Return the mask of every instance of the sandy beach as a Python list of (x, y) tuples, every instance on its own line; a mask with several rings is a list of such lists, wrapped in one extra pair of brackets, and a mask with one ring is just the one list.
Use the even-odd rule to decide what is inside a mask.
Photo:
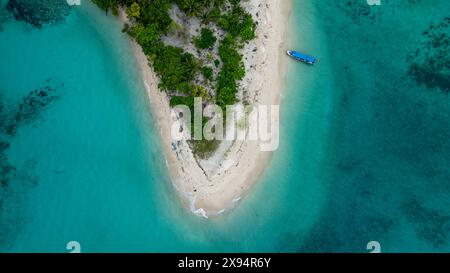
[[(239, 202), (251, 189), (261, 176), (270, 161), (273, 152), (262, 152), (258, 142), (246, 140), (233, 142), (228, 145), (224, 144), (210, 159), (200, 161), (195, 158), (186, 141), (174, 142), (171, 137), (171, 127), (177, 118), (170, 107), (168, 95), (158, 89), (158, 80), (140, 46), (130, 39), (136, 58), (141, 70), (142, 76), (148, 95), (153, 118), (159, 130), (164, 151), (164, 157), (172, 182), (180, 197), (183, 204), (195, 214), (207, 218), (219, 215), (235, 207)], [(246, 96), (252, 105), (279, 105), (286, 68), (284, 42), (286, 37), (291, 1), (263, 0), (251, 0), (242, 3), (243, 7), (251, 14), (258, 23), (257, 32), (257, 38), (242, 50), (247, 74), (242, 83), (246, 91)], [(126, 21), (125, 14), (121, 11), (120, 18), (122, 22)]]

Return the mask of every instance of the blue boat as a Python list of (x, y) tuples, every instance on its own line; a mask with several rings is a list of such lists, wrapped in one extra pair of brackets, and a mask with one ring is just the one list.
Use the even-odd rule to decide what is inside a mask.
[(315, 63), (316, 62), (316, 58), (315, 57), (304, 54), (297, 51), (291, 50), (293, 51), (289, 50), (287, 51), (287, 55), (288, 55), (294, 59), (298, 61), (305, 62), (303, 63), (311, 64), (311, 65)]

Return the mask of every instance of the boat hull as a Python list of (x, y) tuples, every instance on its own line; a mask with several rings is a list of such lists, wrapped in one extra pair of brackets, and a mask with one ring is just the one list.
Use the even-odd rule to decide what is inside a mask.
[(302, 62), (308, 64), (312, 65), (315, 64), (316, 60), (316, 58), (302, 53), (296, 51), (292, 51), (288, 50), (287, 52), (286, 50), (287, 55), (294, 59), (294, 60)]

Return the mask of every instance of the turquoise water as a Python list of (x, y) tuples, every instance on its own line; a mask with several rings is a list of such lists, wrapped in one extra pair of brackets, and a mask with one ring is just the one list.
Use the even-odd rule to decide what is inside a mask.
[[(161, 154), (157, 129), (153, 125), (145, 93), (127, 39), (116, 21), (86, 3), (63, 14), (64, 20), (39, 28), (14, 19), (4, 10), (0, 11), (0, 55), (1, 143), (2, 184), (0, 190), (0, 252), (64, 252), (68, 241), (79, 241), (84, 252), (180, 252), (193, 251), (294, 252), (347, 251), (366, 252), (366, 243), (373, 240), (381, 242), (382, 251), (449, 251), (450, 209), (448, 198), (450, 190), (450, 101), (444, 69), (438, 64), (431, 69), (423, 63), (421, 58), (443, 51), (441, 55), (448, 62), (446, 44), (433, 42), (436, 36), (450, 34), (445, 22), (449, 7), (448, 1), (383, 1), (380, 7), (368, 7), (364, 1), (354, 0), (341, 4), (331, 1), (294, 1), (290, 25), (294, 26), (287, 47), (301, 49), (318, 57), (319, 63), (313, 67), (290, 62), (283, 97), (280, 146), (262, 180), (237, 209), (221, 218), (209, 221), (195, 217), (181, 207), (170, 184)], [(415, 62), (421, 70), (408, 73)], [(433, 26), (427, 35), (422, 32)]]
[[(450, 251), (450, 205), (448, 197), (450, 192), (450, 126), (449, 67), (450, 3), (446, 1), (382, 1), (382, 6), (370, 8), (361, 1), (348, 1), (348, 4), (334, 1), (323, 1), (315, 6), (314, 12), (321, 23), (321, 29), (327, 33), (322, 42), (329, 45), (330, 66), (333, 71), (333, 114), (326, 118), (333, 123), (328, 149), (329, 166), (332, 168), (327, 200), (317, 224), (310, 232), (299, 251), (360, 251), (362, 240), (375, 240), (381, 243), (382, 251)], [(412, 71), (416, 64), (420, 68)]]

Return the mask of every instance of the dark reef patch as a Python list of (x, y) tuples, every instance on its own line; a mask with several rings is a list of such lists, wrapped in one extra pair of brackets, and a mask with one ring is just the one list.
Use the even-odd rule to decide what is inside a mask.
[[(366, 0), (349, 0), (344, 2), (337, 1), (340, 2), (336, 4), (336, 7), (340, 9), (352, 20), (355, 25), (361, 25), (367, 22), (374, 23), (378, 20), (379, 16), (383, 11), (379, 6), (372, 6), (368, 4)], [(381, 0), (383, 5), (389, 4), (387, 0)]]
[(360, 26), (366, 24), (375, 24), (379, 23), (384, 20), (386, 16), (395, 16), (399, 9), (403, 9), (414, 6), (423, 0), (398, 0), (394, 1), (388, 0), (379, 0), (381, 5), (370, 5), (367, 0), (348, 0), (346, 1), (334, 1), (337, 8), (344, 12), (351, 20), (354, 24)]
[(446, 17), (439, 24), (431, 24), (423, 33), (423, 40), (417, 43), (417, 49), (408, 55), (407, 61), (409, 66), (408, 75), (415, 79), (418, 83), (426, 86), (430, 88), (435, 88), (440, 89), (444, 94), (450, 94), (450, 31), (449, 27), (450, 23), (450, 17)]
[(71, 8), (65, 1), (59, 0), (9, 0), (5, 8), (13, 15), (16, 20), (25, 22), (37, 28), (41, 28), (45, 25), (54, 25), (59, 24), (65, 21), (65, 17), (69, 15)]
[(339, 171), (337, 175), (339, 182), (334, 185), (331, 191), (335, 194), (333, 198), (328, 201), (327, 211), (318, 222), (319, 224), (312, 229), (297, 251), (300, 252), (364, 252), (368, 241), (382, 238), (398, 225), (397, 219), (386, 213), (379, 204), (383, 197), (386, 202), (390, 202), (391, 196), (380, 196), (379, 188), (389, 185), (389, 181), (384, 179), (373, 172), (366, 162), (361, 161), (356, 155), (348, 155), (338, 162), (336, 167)]
[(406, 219), (410, 222), (414, 224), (417, 234), (434, 245), (434, 246), (438, 248), (444, 246), (448, 241), (448, 236), (450, 233), (450, 215), (443, 214), (443, 213), (437, 210), (428, 208), (415, 199), (413, 199), (406, 202), (402, 205), (402, 210)]
[[(17, 216), (16, 210), (19, 204), (23, 201), (24, 197), (21, 189), (33, 187), (38, 184), (38, 178), (32, 175), (30, 171), (35, 167), (36, 159), (28, 160), (23, 168), (17, 168), (10, 163), (7, 152), (10, 146), (10, 141), (15, 135), (19, 127), (37, 120), (41, 116), (42, 112), (48, 108), (50, 104), (57, 100), (60, 97), (55, 93), (65, 85), (53, 78), (46, 79), (45, 86), (32, 91), (27, 95), (16, 105), (11, 106), (10, 109), (6, 109), (0, 97), (0, 226), (2, 226), (2, 232), (0, 235), (0, 243), (1, 249), (5, 249), (8, 236), (20, 226), (21, 218)], [(7, 202), (13, 206), (7, 208), (3, 205)]]
[(57, 90), (64, 86), (64, 84), (58, 81), (53, 78), (46, 79), (45, 86), (38, 89), (31, 91), (28, 95), (23, 98), (15, 110), (15, 112), (6, 119), (5, 122), (4, 132), (9, 135), (14, 135), (16, 131), (17, 127), (23, 124), (29, 123), (40, 117), (40, 113), (47, 108), (49, 104), (60, 98), (56, 93)]
[(9, 14), (3, 6), (0, 6), (0, 31), (1, 33), (4, 29), (3, 25), (8, 22), (11, 18), (10, 14)]
[(9, 162), (6, 152), (10, 145), (10, 138), (16, 134), (18, 127), (31, 122), (39, 118), (42, 112), (53, 102), (60, 97), (54, 93), (63, 86), (64, 84), (51, 78), (46, 80), (45, 86), (32, 91), (21, 100), (19, 104), (7, 112), (1, 100), (0, 101), (0, 172), (1, 176), (0, 179), (2, 188), (7, 187), (12, 174), (16, 169)]

